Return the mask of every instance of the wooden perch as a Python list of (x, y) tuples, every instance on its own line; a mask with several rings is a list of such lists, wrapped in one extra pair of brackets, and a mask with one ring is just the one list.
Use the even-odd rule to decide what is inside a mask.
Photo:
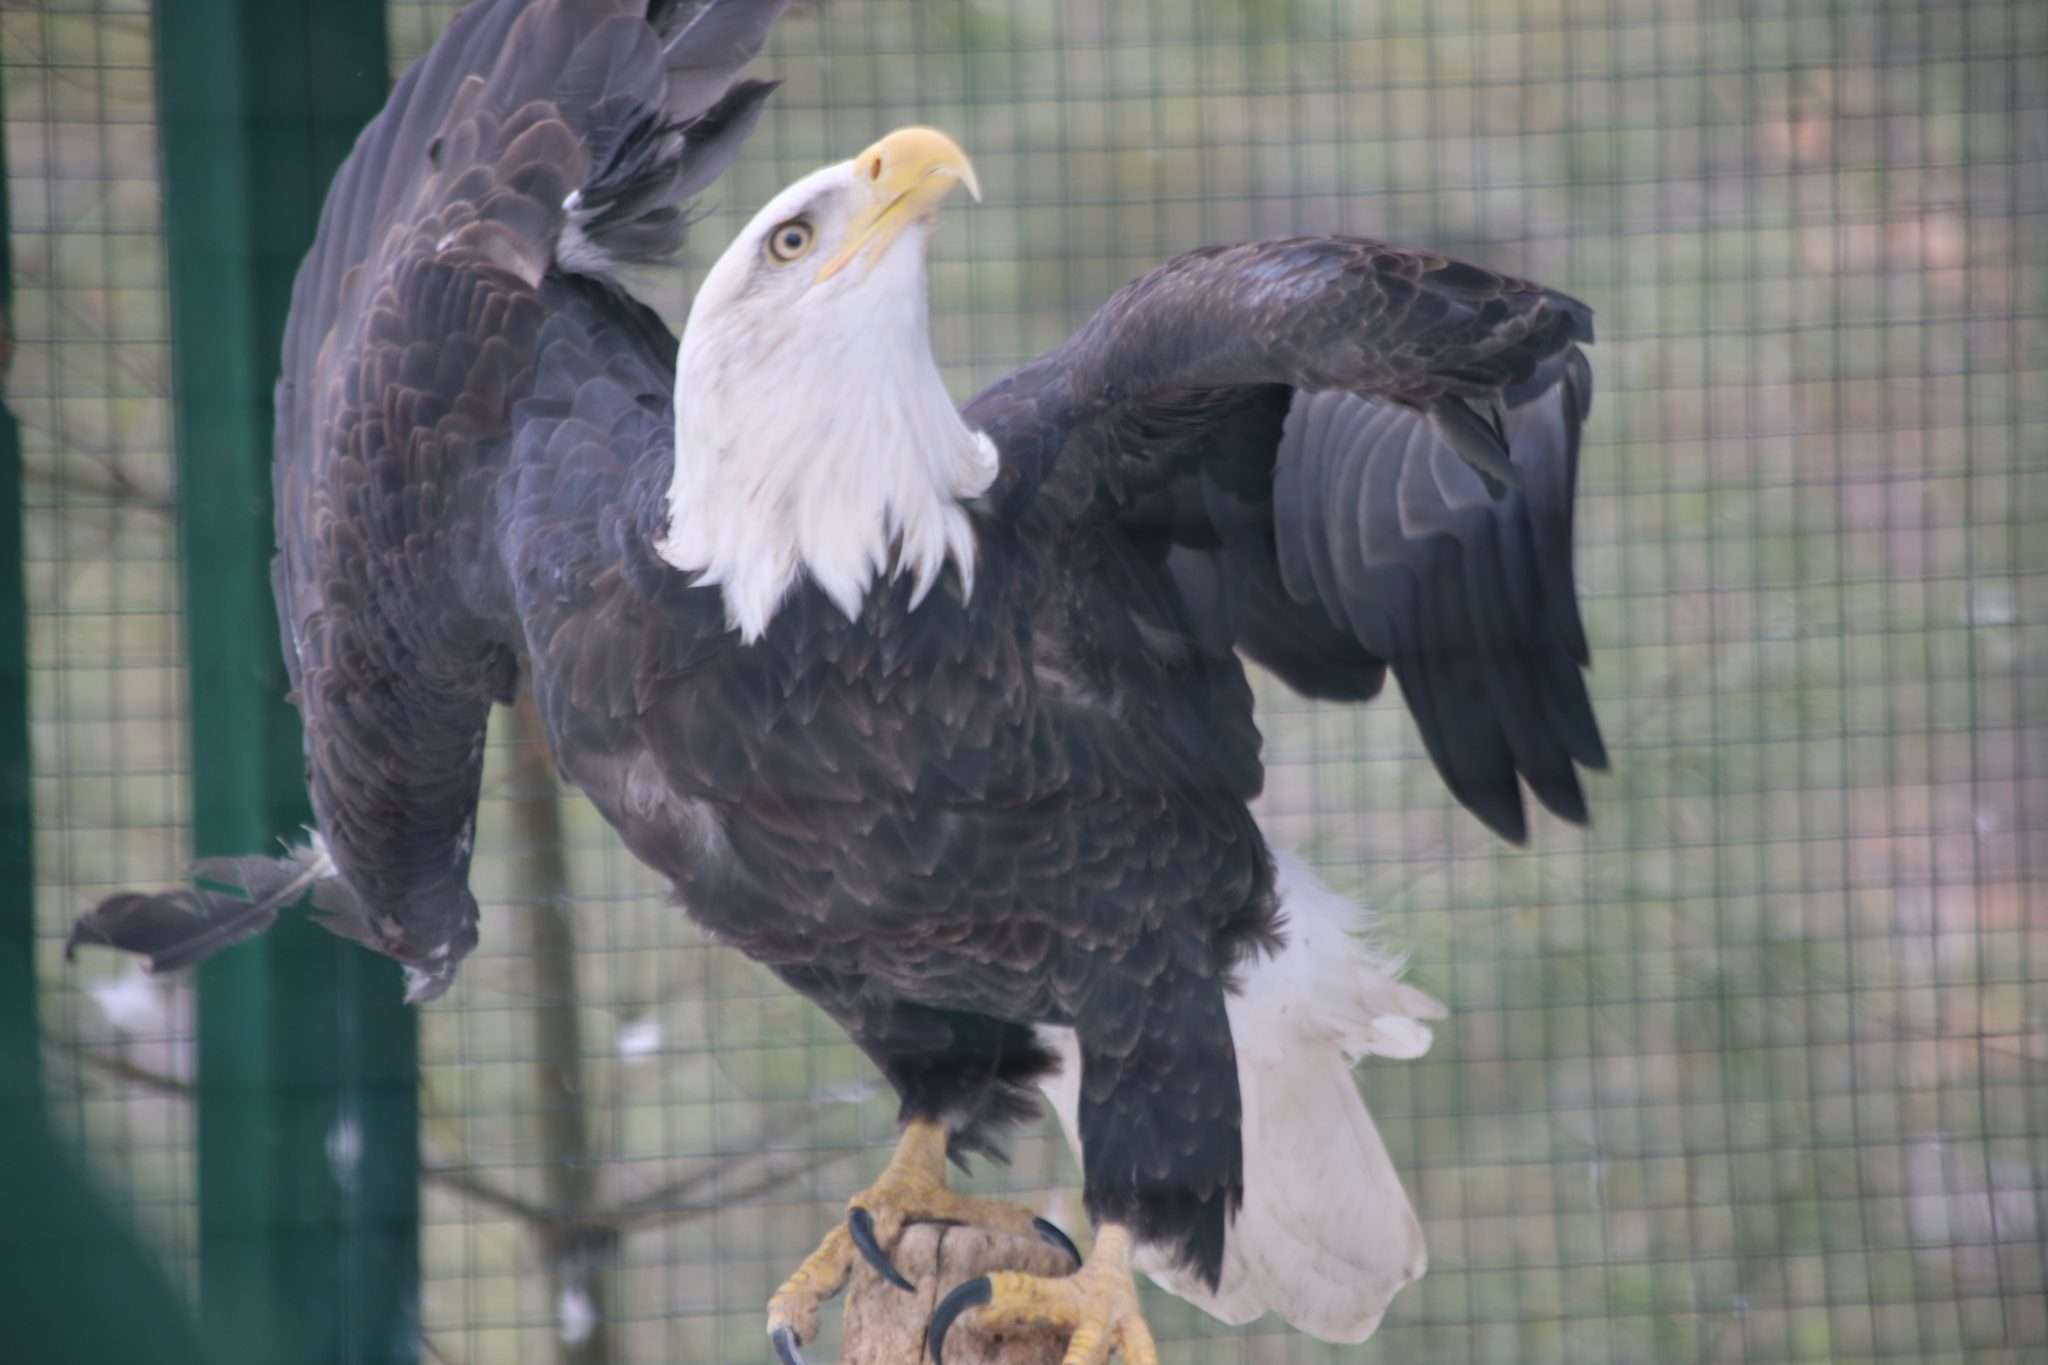
[[(1040, 1241), (970, 1227), (916, 1224), (905, 1230), (892, 1255), (897, 1266), (917, 1287), (907, 1293), (889, 1284), (862, 1262), (857, 1264), (845, 1298), (841, 1365), (916, 1365), (929, 1362), (925, 1334), (938, 1301), (951, 1289), (978, 1275), (1006, 1270), (1042, 1275), (1067, 1275), (1073, 1268), (1068, 1256)], [(997, 1334), (978, 1332), (970, 1315), (957, 1323), (946, 1341), (946, 1365), (1060, 1365), (1068, 1341), (1064, 1330), (1049, 1327)]]

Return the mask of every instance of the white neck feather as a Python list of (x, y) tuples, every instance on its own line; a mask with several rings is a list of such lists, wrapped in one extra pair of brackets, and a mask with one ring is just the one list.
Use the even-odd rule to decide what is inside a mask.
[(878, 576), (906, 572), (913, 576), (912, 607), (923, 600), (950, 558), (971, 593), (976, 539), (963, 502), (986, 491), (998, 469), (992, 441), (966, 426), (945, 387), (930, 348), (922, 251), (896, 250), (829, 308), (801, 316), (726, 309), (686, 327), (678, 363), (675, 466), (668, 497), (669, 523), (656, 549), (665, 561), (722, 588), (729, 621), (748, 643), (758, 639), (804, 573), (852, 620)]

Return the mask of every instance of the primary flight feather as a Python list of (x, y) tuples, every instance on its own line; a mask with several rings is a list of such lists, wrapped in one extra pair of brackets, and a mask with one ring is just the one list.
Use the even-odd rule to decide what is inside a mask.
[(753, 217), (701, 282), (680, 342), (612, 274), (680, 245), (687, 199), (729, 165), (772, 86), (741, 79), (781, 0), (478, 0), (404, 79), (339, 173), (295, 292), (278, 395), (276, 597), (304, 731), (321, 850), (247, 879), (252, 898), (120, 896), (85, 918), (76, 936), (182, 963), (258, 930), (310, 884), (330, 926), (406, 964), (417, 999), (445, 990), (478, 932), (467, 880), (488, 712), (523, 683), (534, 692), (556, 762), (714, 934), (765, 964), (844, 1026), (901, 1095), (906, 1137), (888, 1171), (770, 1304), (776, 1347), (792, 1359), (858, 1254), (883, 1265), (904, 1222), (934, 1217), (1059, 1236), (1011, 1206), (963, 1199), (944, 1187), (944, 1156), (994, 1146), (1042, 1087), (1080, 1150), (1096, 1249), (1070, 1280), (974, 1282), (940, 1305), (933, 1352), (956, 1315), (1048, 1319), (1142, 1361), (1154, 1352), (1128, 1283), (1133, 1264), (1231, 1322), (1271, 1310), (1329, 1340), (1360, 1340), (1424, 1263), (1421, 1230), (1349, 1074), (1363, 1055), (1417, 1056), (1441, 1008), (1355, 935), (1360, 913), (1268, 846), (1247, 807), (1263, 779), (1245, 655), (1311, 697), (1368, 699), (1392, 670), (1450, 790), (1503, 836), (1525, 837), (1522, 785), (1564, 818), (1586, 817), (1578, 769), (1604, 766), (1572, 573), (1572, 501), (1590, 396), (1591, 311), (1564, 295), (1441, 257), (1351, 238), (1298, 238), (1179, 256), (1116, 294), (1071, 340), (956, 408), (930, 351), (925, 247), (951, 190), (980, 191), (966, 153), (934, 129), (904, 129), (789, 186)]

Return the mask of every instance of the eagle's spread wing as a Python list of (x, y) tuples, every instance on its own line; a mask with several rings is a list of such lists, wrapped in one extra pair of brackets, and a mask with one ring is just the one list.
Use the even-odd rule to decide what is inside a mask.
[[(520, 453), (575, 434), (562, 413), (596, 385), (653, 434), (673, 379), (674, 339), (656, 317), (600, 277), (616, 262), (662, 258), (681, 244), (686, 199), (728, 167), (773, 86), (737, 79), (787, 0), (477, 0), (404, 77), (336, 175), (315, 242), (296, 279), (277, 392), (275, 596), (305, 738), (313, 803), (331, 860), (312, 894), (329, 927), (406, 963), (416, 999), (444, 990), (477, 934), (467, 878), (489, 706), (510, 697), (521, 653), (514, 572), (567, 574), (571, 563), (510, 565), (494, 537), (505, 470)], [(84, 933), (169, 963), (194, 959), (261, 927), (286, 889), (302, 895), (301, 864), (283, 858), (269, 876), (245, 877), (250, 908), (181, 893), (102, 906)], [(592, 490), (555, 487), (541, 496), (591, 499)]]
[(1235, 645), (1306, 694), (1346, 699), (1373, 696), (1390, 666), (1408, 699), (1427, 748), (1454, 794), (1506, 838), (1527, 833), (1517, 774), (1552, 812), (1580, 822), (1587, 814), (1574, 764), (1603, 768), (1607, 758), (1581, 674), (1589, 658), (1572, 576), (1572, 506), (1582, 425), (1591, 401), (1591, 370), (1578, 344), (1593, 340), (1591, 310), (1565, 295), (1455, 261), (1356, 239), (1300, 239), (1198, 251), (1170, 262), (1115, 295), (1070, 341), (978, 395), (966, 412), (1004, 451), (999, 497), (1046, 499), (1063, 517), (1104, 519), (1166, 558), (1192, 627), (1212, 646)]

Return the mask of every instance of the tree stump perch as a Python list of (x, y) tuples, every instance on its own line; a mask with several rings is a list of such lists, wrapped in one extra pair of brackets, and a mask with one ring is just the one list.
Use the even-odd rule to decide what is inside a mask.
[[(956, 1286), (979, 1275), (1005, 1270), (1062, 1277), (1075, 1268), (1064, 1253), (1036, 1239), (962, 1226), (914, 1224), (903, 1232), (892, 1258), (916, 1289), (908, 1293), (889, 1284), (864, 1263), (857, 1263), (844, 1302), (841, 1365), (919, 1365), (930, 1360), (925, 1336), (938, 1301)], [(1066, 1332), (1049, 1326), (987, 1334), (977, 1330), (969, 1316), (956, 1323), (946, 1341), (946, 1365), (1059, 1365), (1067, 1344)]]

